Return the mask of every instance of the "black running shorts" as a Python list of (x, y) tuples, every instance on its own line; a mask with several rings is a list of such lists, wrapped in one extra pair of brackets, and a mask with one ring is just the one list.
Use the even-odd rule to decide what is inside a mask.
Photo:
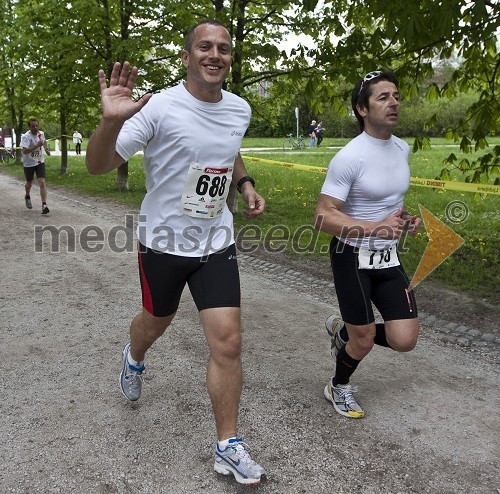
[(364, 325), (372, 323), (375, 319), (371, 302), (375, 305), (385, 321), (417, 318), (417, 308), (413, 290), (409, 290), (409, 282), (402, 265), (383, 269), (358, 269), (358, 255), (355, 248), (347, 245), (333, 237), (330, 246), (330, 257), (336, 291), (342, 318), (345, 322), (355, 325)]
[(33, 181), (34, 176), (36, 171), (36, 173), (37, 179), (41, 178), (45, 178), (46, 173), (45, 164), (46, 163), (39, 163), (38, 165), (31, 167), (24, 167), (24, 173), (26, 181), (29, 182)]
[(184, 288), (187, 283), (198, 310), (220, 307), (240, 307), (240, 283), (238, 266), (236, 256), (236, 249), (234, 244), (221, 251), (202, 258), (194, 257), (184, 257), (156, 251), (139, 244), (139, 251), (138, 256), (143, 306), (146, 311), (157, 317), (164, 317), (172, 314), (177, 311), (180, 299)]

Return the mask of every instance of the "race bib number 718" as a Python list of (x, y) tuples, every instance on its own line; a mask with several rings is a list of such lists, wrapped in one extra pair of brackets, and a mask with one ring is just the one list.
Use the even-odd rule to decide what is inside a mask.
[(397, 244), (393, 244), (390, 248), (382, 250), (359, 249), (358, 258), (358, 269), (384, 269), (400, 265), (399, 259), (397, 253)]

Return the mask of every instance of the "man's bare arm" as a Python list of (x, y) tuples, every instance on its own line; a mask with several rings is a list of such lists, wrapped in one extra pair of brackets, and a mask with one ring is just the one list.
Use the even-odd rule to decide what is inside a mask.
[(113, 67), (108, 87), (103, 69), (99, 71), (99, 80), (101, 95), (102, 117), (98, 127), (89, 140), (86, 153), (86, 165), (90, 174), (104, 174), (120, 166), (125, 161), (115, 150), (117, 137), (124, 123), (136, 113), (142, 109), (152, 95), (148, 93), (136, 102), (131, 98), (138, 72), (137, 67), (131, 67), (127, 61), (122, 65), (117, 61)]
[(403, 212), (403, 208), (390, 215), (382, 221), (365, 221), (352, 218), (345, 214), (341, 210), (343, 201), (324, 194), (320, 194), (315, 212), (314, 223), (315, 228), (321, 231), (329, 234), (346, 238), (359, 238), (375, 236), (387, 239), (399, 239), (404, 229), (405, 222), (401, 217)]

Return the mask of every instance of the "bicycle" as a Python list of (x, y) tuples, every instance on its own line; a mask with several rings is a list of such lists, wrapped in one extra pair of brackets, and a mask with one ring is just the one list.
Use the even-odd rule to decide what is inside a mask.
[(292, 133), (288, 134), (283, 143), (283, 150), (285, 150), (302, 149), (306, 147), (306, 144), (303, 137), (302, 136), (294, 137)]
[(7, 164), (11, 162), (11, 160), (15, 160), (16, 158), (15, 150), (11, 148), (0, 147), (0, 161)]

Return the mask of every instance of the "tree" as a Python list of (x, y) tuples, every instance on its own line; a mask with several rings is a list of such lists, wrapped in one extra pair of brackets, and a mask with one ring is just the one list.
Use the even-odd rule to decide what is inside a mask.
[(16, 137), (17, 159), (21, 160), (21, 153), (19, 147), (24, 125), (25, 116), (31, 116), (36, 110), (36, 105), (32, 87), (29, 83), (32, 79), (27, 61), (29, 54), (29, 46), (25, 35), (30, 27), (25, 19), (21, 19), (17, 13), (17, 3), (10, 0), (0, 1), (0, 36), (3, 41), (0, 45), (0, 86), (2, 90), (0, 94), (0, 107), (2, 114), (0, 121), (2, 127), (9, 127), (14, 130)]
[[(498, 177), (498, 147), (489, 150), (487, 137), (498, 133), (499, 116), (498, 85), (500, 76), (497, 46), (500, 18), (500, 10), (489, 0), (447, 0), (367, 0), (363, 2), (336, 0), (321, 2), (314, 0), (294, 1), (210, 0), (159, 2), (155, 0), (73, 0), (70, 9), (51, 0), (38, 5), (32, 0), (0, 0), (10, 11), (9, 26), (2, 23), (0, 31), (9, 42), (0, 49), (0, 60), (7, 62), (1, 69), (5, 97), (0, 96), (0, 107), (6, 116), (9, 105), (19, 123), (20, 116), (48, 104), (35, 88), (42, 87), (63, 126), (74, 127), (77, 117), (95, 125), (99, 117), (97, 69), (103, 67), (109, 72), (114, 61), (128, 59), (141, 68), (143, 90), (157, 91), (175, 84), (185, 76), (179, 55), (185, 33), (191, 25), (205, 17), (215, 17), (227, 26), (234, 39), (234, 65), (227, 84), (229, 90), (248, 99), (256, 115), (267, 116), (278, 125), (275, 107), (259, 96), (256, 88), (263, 80), (273, 84), (272, 96), (280, 99), (279, 105), (300, 101), (310, 114), (319, 115), (329, 106), (342, 116), (348, 112), (349, 89), (361, 75), (377, 68), (393, 69), (400, 79), (401, 91), (411, 99), (423, 93), (429, 98), (450, 98), (463, 93), (478, 94), (477, 100), (472, 102), (463, 121), (448, 130), (449, 137), (459, 141), (463, 151), (485, 149), (479, 159), (456, 163), (451, 156), (443, 172), (444, 177), (454, 169), (466, 174), (466, 180), (481, 181)], [(281, 46), (290, 34), (299, 35), (296, 46), (286, 52)], [(458, 62), (447, 72), (441, 70), (440, 61), (454, 58)], [(423, 135), (415, 140), (415, 151), (429, 143)], [(31, 45), (40, 43), (42, 50), (34, 51)], [(427, 124), (432, 125), (436, 118), (433, 114)]]
[(49, 108), (57, 113), (60, 126), (61, 152), (60, 174), (67, 173), (68, 158), (67, 153), (67, 142), (71, 129), (75, 129), (79, 122), (74, 118), (81, 114), (81, 109), (93, 101), (94, 97), (84, 88), (89, 82), (86, 63), (82, 63), (80, 54), (83, 47), (78, 32), (77, 21), (72, 16), (68, 16), (67, 6), (53, 0), (41, 3), (30, 0), (24, 4), (24, 16), (38, 19), (38, 23), (31, 43), (36, 44), (36, 55), (29, 61), (32, 69), (44, 75), (37, 80), (36, 90), (39, 95), (39, 104), (45, 113)]
[[(353, 83), (358, 75), (380, 67), (393, 69), (401, 80), (403, 91), (413, 98), (423, 89), (429, 98), (452, 98), (461, 93), (475, 93), (479, 98), (468, 107), (466, 118), (455, 127), (448, 130), (448, 136), (460, 142), (461, 150), (467, 153), (473, 150), (486, 149), (488, 135), (496, 135), (499, 130), (499, 109), (498, 87), (500, 80), (500, 60), (497, 48), (500, 23), (500, 10), (491, 2), (480, 0), (473, 1), (459, 0), (416, 0), (412, 2), (369, 0), (365, 2), (349, 2), (342, 14), (346, 35), (341, 38), (333, 52), (328, 41), (319, 49), (314, 61), (316, 66), (328, 65), (323, 73), (325, 77), (344, 79)], [(493, 177), (498, 184), (500, 147), (496, 146), (475, 160), (465, 160), (457, 165), (453, 156), (448, 157), (448, 163), (467, 175), (465, 179), (480, 182)], [(436, 61), (458, 57), (458, 65), (440, 85), (432, 80), (439, 66)], [(429, 140), (422, 138), (415, 141), (415, 151), (427, 144)], [(449, 178), (451, 168), (447, 167), (442, 172), (444, 178)], [(428, 124), (432, 124), (437, 116), (433, 115)], [(357, 67), (356, 74), (352, 72), (351, 67)]]

